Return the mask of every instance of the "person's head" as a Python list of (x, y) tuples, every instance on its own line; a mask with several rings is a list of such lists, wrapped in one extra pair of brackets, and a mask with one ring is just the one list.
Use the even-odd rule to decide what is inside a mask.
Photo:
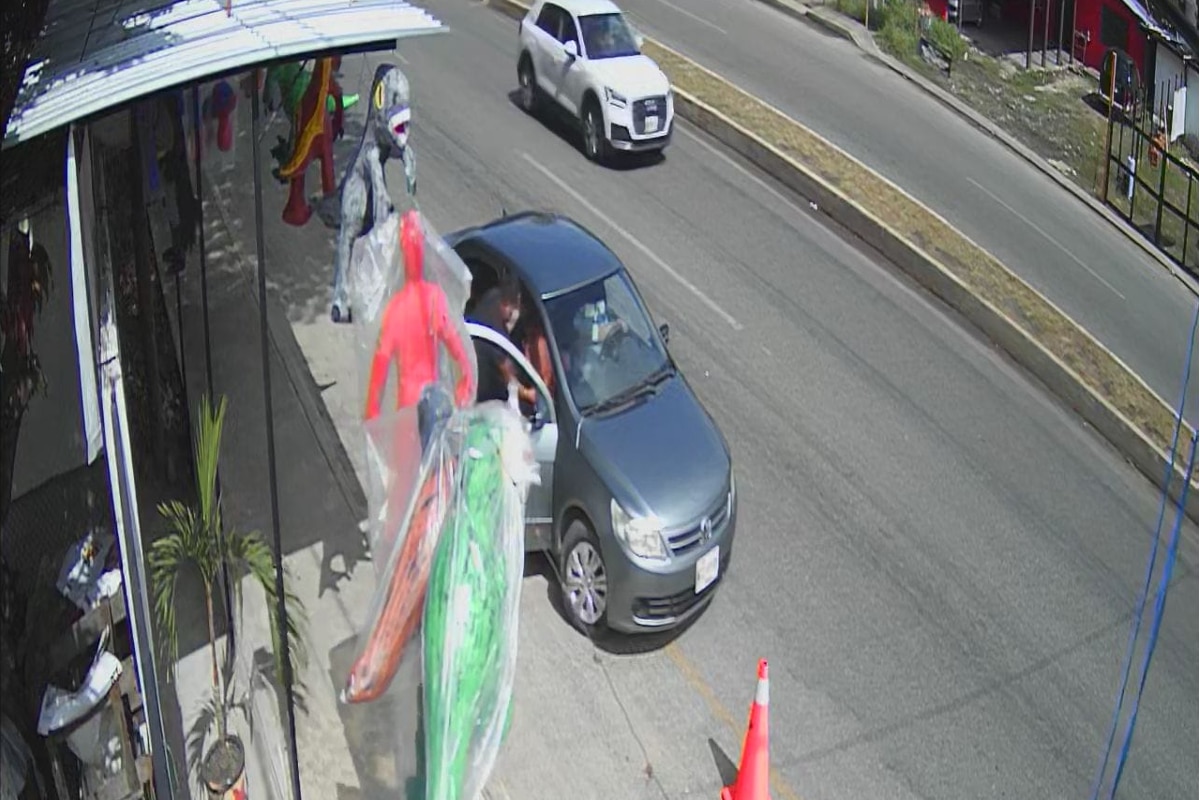
[(510, 333), (521, 317), (521, 293), (517, 283), (510, 279), (503, 280), (496, 286), (489, 289), (479, 300), (477, 315), (481, 321)]

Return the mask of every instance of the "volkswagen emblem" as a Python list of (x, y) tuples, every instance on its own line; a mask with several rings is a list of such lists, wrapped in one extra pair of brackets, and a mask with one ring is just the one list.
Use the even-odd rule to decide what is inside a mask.
[(699, 530), (701, 541), (706, 542), (711, 539), (713, 532), (713, 527), (711, 518), (705, 516), (701, 521)]

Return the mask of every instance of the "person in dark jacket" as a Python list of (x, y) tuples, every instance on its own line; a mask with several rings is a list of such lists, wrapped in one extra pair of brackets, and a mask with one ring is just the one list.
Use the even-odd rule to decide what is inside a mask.
[[(493, 400), (508, 401), (510, 383), (517, 382), (516, 367), (511, 358), (499, 347), (491, 342), (481, 339), (474, 339), (478, 380), (476, 394), (476, 403)], [(502, 281), (499, 285), (488, 290), (480, 299), (470, 319), (509, 337), (520, 318), (520, 287), (513, 281)]]

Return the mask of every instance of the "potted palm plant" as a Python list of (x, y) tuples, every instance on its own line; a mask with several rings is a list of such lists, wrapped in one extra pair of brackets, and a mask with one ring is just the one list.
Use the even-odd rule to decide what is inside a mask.
[[(208, 720), (192, 730), (203, 740), (212, 722), (217, 735), (198, 765), (199, 778), (211, 800), (242, 800), (246, 797), (244, 743), (228, 729), (228, 715), (234, 703), (218, 651), (214, 599), (221, 587), (222, 574), (227, 575), (237, 616), (241, 619), (243, 578), (250, 577), (262, 587), (271, 609), (275, 608), (276, 593), (273, 554), (259, 531), (224, 530), (216, 478), (227, 399), (222, 396), (214, 409), (207, 395), (201, 399), (194, 441), (196, 507), (177, 500), (161, 503), (157, 511), (166, 524), (166, 533), (149, 548), (148, 563), (155, 618), (171, 676), (179, 654), (176, 620), (177, 583), (188, 570), (198, 575), (202, 586), (212, 671), (212, 699), (205, 709)], [(298, 598), (285, 584), (285, 603), (288, 610), (288, 632), (293, 676), (298, 676), (307, 656), (302, 634), (303, 609)], [(278, 617), (270, 613), (275, 675), (281, 675)]]

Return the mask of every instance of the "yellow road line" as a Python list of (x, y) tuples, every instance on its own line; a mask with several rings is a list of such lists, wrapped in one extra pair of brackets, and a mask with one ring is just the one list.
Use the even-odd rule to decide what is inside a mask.
[[(739, 722), (727, 708), (720, 702), (715, 693), (674, 642), (664, 648), (667, 655), (682, 675), (687, 683), (703, 698), (712, 713), (740, 737), (745, 735), (744, 722)], [(778, 771), (775, 767), (771, 765), (769, 775), (772, 794), (785, 800), (801, 800), (797, 793)]]

